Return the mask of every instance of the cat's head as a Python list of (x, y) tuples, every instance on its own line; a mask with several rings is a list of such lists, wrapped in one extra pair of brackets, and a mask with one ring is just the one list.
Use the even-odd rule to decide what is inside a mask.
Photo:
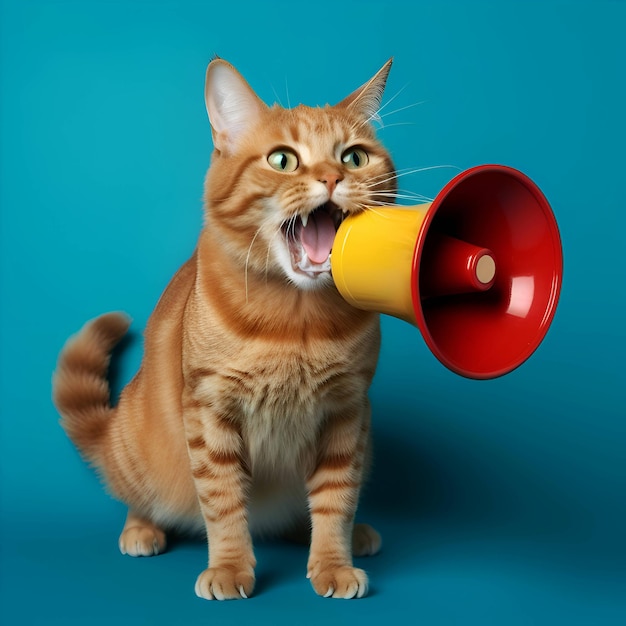
[(391, 61), (387, 62), (370, 80), (334, 107), (312, 108), (300, 105), (292, 109), (266, 105), (262, 102), (235, 68), (218, 57), (207, 66), (205, 97), (215, 148), (206, 183), (207, 226), (218, 231), (219, 239), (246, 274), (286, 278), (301, 289), (312, 289), (331, 285), (330, 254), (337, 227), (346, 215), (362, 211), (366, 207), (389, 203), (395, 191), (394, 167), (389, 155), (376, 138), (371, 122), (377, 117)]

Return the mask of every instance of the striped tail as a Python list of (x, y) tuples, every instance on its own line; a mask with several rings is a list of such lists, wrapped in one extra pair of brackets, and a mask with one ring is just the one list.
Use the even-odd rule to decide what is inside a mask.
[(102, 442), (114, 410), (110, 405), (110, 391), (107, 375), (111, 354), (114, 347), (127, 331), (130, 324), (129, 318), (122, 313), (109, 313), (90, 321), (74, 336), (69, 339), (60, 353), (56, 370), (53, 377), (53, 401), (62, 417), (61, 424), (69, 437), (88, 461), (96, 465), (100, 464), (100, 443)]

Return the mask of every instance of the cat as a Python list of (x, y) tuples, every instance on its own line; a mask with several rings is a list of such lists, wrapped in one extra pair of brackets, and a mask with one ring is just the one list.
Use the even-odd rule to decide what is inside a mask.
[(218, 600), (250, 597), (255, 583), (252, 534), (304, 536), (309, 544), (308, 577), (317, 595), (339, 598), (363, 597), (369, 588), (366, 572), (353, 566), (353, 556), (375, 554), (381, 547), (381, 536), (370, 525), (354, 524), (357, 501), (370, 461), (370, 409), (367, 392), (375, 372), (380, 344), (379, 315), (347, 305), (333, 284), (329, 260), (336, 229), (344, 217), (385, 201), (395, 190), (395, 169), (389, 154), (376, 137), (372, 122), (377, 116), (392, 59), (367, 82), (335, 106), (286, 108), (265, 105), (233, 65), (216, 56), (207, 67), (205, 95), (214, 148), (205, 183), (205, 221), (194, 253), (172, 278), (147, 323), (141, 368), (121, 394), (117, 406), (111, 407), (107, 373), (111, 351), (129, 328), (129, 319), (122, 313), (108, 313), (89, 322), (62, 348), (53, 380), (53, 398), (66, 433), (100, 475), (111, 494), (130, 507), (118, 544), (122, 553), (141, 557), (164, 552), (167, 530), (193, 530), (206, 533), (209, 549), (208, 567), (199, 576), (194, 589), (199, 597)]

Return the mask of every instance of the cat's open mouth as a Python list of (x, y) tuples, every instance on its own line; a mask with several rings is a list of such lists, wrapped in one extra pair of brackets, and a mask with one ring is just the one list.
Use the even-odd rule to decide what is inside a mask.
[(329, 201), (306, 215), (296, 217), (285, 224), (283, 231), (289, 249), (293, 270), (315, 278), (318, 274), (330, 272), (330, 255), (337, 230), (344, 217), (344, 213), (337, 205)]

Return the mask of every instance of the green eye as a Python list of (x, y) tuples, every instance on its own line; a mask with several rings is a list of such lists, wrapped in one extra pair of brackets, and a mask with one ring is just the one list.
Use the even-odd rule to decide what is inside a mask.
[(296, 154), (290, 150), (286, 149), (281, 149), (273, 152), (268, 156), (267, 160), (270, 166), (274, 169), (281, 172), (292, 172), (296, 170), (299, 164)]
[(369, 162), (369, 158), (367, 152), (360, 148), (351, 148), (343, 153), (341, 160), (346, 167), (350, 169), (356, 169), (365, 166)]

